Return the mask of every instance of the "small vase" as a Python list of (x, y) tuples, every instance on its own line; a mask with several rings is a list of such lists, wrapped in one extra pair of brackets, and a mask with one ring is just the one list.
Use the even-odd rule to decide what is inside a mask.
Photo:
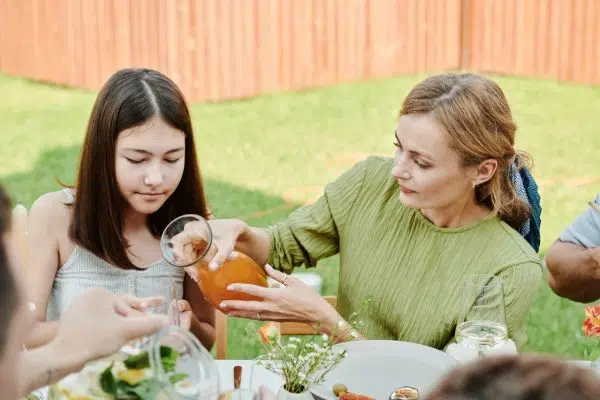
[(276, 400), (313, 400), (313, 398), (309, 391), (307, 390), (301, 393), (292, 393), (287, 391), (282, 385), (277, 394)]

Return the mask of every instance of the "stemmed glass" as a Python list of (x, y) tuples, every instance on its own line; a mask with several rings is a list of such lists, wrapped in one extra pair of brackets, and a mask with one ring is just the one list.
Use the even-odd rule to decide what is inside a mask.
[(461, 316), (456, 329), (456, 339), (459, 344), (465, 347), (476, 350), (479, 358), (488, 350), (503, 346), (508, 338), (505, 315), (504, 293), (502, 280), (495, 275), (475, 274), (468, 276), (463, 285)]

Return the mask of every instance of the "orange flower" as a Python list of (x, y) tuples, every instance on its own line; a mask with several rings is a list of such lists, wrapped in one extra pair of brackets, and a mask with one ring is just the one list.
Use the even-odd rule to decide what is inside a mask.
[(584, 333), (588, 336), (600, 336), (600, 304), (598, 305), (590, 306), (586, 306), (585, 309), (586, 318), (583, 322), (583, 329)]
[(265, 345), (269, 345), (280, 340), (281, 335), (275, 323), (270, 322), (263, 325), (259, 328), (259, 336), (261, 340)]

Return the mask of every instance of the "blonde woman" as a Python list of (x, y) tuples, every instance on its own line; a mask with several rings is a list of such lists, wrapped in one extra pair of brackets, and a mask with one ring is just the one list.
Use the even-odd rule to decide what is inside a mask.
[[(339, 332), (342, 340), (350, 337), (410, 341), (441, 349), (452, 341), (459, 318), (462, 286), (468, 274), (492, 274), (503, 280), (508, 334), (520, 347), (526, 340), (524, 323), (542, 275), (541, 263), (533, 248), (517, 230), (531, 218), (532, 207), (517, 194), (511, 171), (525, 160), (514, 148), (516, 126), (506, 99), (498, 85), (486, 77), (468, 73), (453, 73), (429, 77), (417, 85), (404, 101), (393, 137), (395, 158), (372, 157), (359, 163), (325, 188), (324, 194), (315, 204), (298, 209), (285, 220), (267, 229), (252, 228), (240, 220), (211, 220), (220, 252), (212, 262), (213, 269), (234, 250), (243, 251), (265, 267), (272, 277), (284, 284), (284, 288), (266, 288), (237, 284), (230, 289), (264, 297), (262, 302), (228, 301), (220, 306), (232, 316), (258, 319), (318, 323), (324, 332)], [(313, 268), (319, 260), (337, 254), (341, 256), (336, 310), (319, 295), (293, 277), (283, 274), (302, 264)], [(372, 298), (370, 311), (361, 315), (364, 325), (358, 333), (347, 325), (346, 319), (359, 308), (367, 295)]]

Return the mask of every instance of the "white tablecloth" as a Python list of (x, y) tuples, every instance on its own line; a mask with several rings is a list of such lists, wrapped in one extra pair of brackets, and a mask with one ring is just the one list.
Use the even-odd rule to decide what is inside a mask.
[[(276, 393), (282, 384), (282, 379), (278, 376), (253, 363), (251, 360), (216, 360), (219, 371), (220, 392), (225, 392), (233, 390), (233, 368), (238, 365), (242, 367), (242, 377), (241, 388), (250, 388), (255, 392), (262, 384)], [(47, 398), (47, 387), (40, 390), (43, 395), (44, 400)]]

